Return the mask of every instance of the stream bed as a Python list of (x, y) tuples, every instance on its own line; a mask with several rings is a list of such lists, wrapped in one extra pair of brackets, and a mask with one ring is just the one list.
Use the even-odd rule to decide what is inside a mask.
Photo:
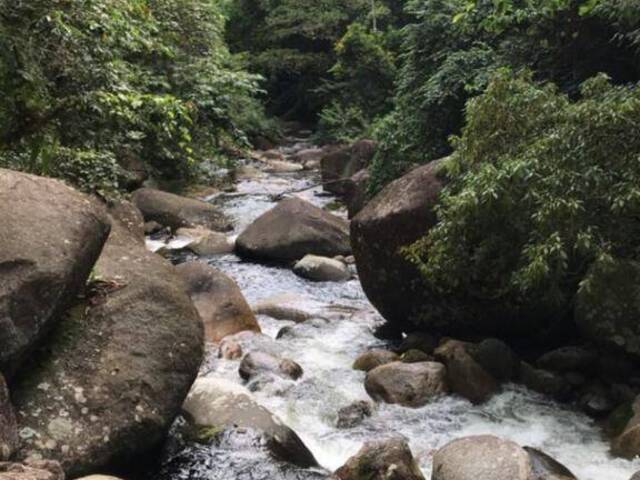
[[(407, 440), (426, 478), (430, 478), (432, 453), (451, 440), (465, 435), (492, 434), (543, 450), (564, 464), (581, 480), (628, 480), (640, 467), (640, 462), (614, 459), (608, 453), (608, 443), (597, 424), (584, 414), (515, 385), (508, 385), (487, 404), (476, 406), (459, 397), (445, 396), (419, 409), (377, 403), (371, 417), (355, 428), (339, 430), (336, 426), (337, 410), (359, 400), (370, 400), (364, 389), (364, 373), (351, 369), (354, 359), (365, 350), (387, 345), (373, 335), (374, 328), (383, 321), (368, 301), (357, 279), (342, 283), (313, 283), (297, 277), (290, 269), (244, 262), (234, 255), (199, 258), (224, 271), (236, 281), (250, 304), (284, 294), (299, 308), (326, 318), (295, 326), (294, 333), (265, 346), (278, 349), (278, 353), (299, 363), (304, 369), (304, 376), (298, 381), (281, 379), (268, 383), (246, 385), (258, 401), (280, 417), (282, 421), (296, 431), (326, 470), (303, 470), (286, 465), (229, 441), (207, 445), (185, 442), (175, 431), (166, 447), (160, 470), (154, 477), (168, 480), (199, 479), (277, 480), (326, 478), (360, 448), (364, 441), (402, 435)], [(219, 206), (236, 221), (236, 233), (274, 205), (271, 195), (317, 185), (319, 174), (315, 170), (293, 173), (267, 174), (263, 172), (239, 179), (236, 192), (220, 194), (207, 199)], [(239, 361), (217, 359), (217, 348), (209, 345), (200, 375), (221, 377), (244, 385), (238, 374)], [(294, 323), (258, 316), (264, 334), (274, 339), (281, 328)], [(324, 207), (334, 201), (317, 186), (296, 195)], [(285, 157), (310, 146), (305, 139), (292, 139), (280, 148)], [(178, 261), (193, 259), (183, 255)]]

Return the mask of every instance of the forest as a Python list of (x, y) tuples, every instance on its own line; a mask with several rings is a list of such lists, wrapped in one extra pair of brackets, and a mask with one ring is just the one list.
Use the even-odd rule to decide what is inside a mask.
[(634, 0), (0, 0), (0, 239), (7, 249), (0, 256), (0, 480), (61, 480), (108, 473), (123, 479), (297, 480), (485, 480), (637, 480), (640, 473), (640, 2)]

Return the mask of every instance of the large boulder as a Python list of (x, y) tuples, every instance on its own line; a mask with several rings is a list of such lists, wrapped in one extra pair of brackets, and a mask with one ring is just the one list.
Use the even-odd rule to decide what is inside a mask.
[(347, 146), (328, 152), (321, 160), (321, 172), (324, 189), (333, 193), (340, 195), (344, 195), (347, 190), (348, 179), (361, 170), (367, 167), (375, 153), (377, 145), (375, 141), (369, 140), (360, 140), (349, 146)]
[(523, 448), (513, 442), (489, 435), (481, 435), (461, 438), (448, 443), (434, 454), (432, 480), (576, 480), (575, 476), (564, 466), (548, 455), (536, 449), (528, 447)]
[(147, 222), (154, 221), (175, 231), (180, 228), (194, 228), (199, 226), (216, 231), (230, 231), (233, 227), (231, 221), (216, 207), (206, 202), (173, 194), (166, 192), (149, 188), (142, 188), (132, 193), (132, 201), (139, 208)]
[(0, 374), (0, 462), (8, 460), (14, 453), (18, 446), (19, 439), (15, 414), (10, 398), (8, 389), (2, 374)]
[(365, 388), (368, 394), (375, 400), (381, 400), (387, 403), (396, 404), (411, 407), (419, 407), (428, 403), (434, 398), (448, 391), (446, 380), (446, 369), (444, 365), (435, 362), (409, 363), (394, 362), (377, 367), (368, 372), (365, 381)]
[(467, 351), (471, 346), (462, 342), (454, 340), (447, 340), (435, 350), (435, 355), (438, 360), (445, 364), (447, 373), (447, 383), (452, 391), (476, 404), (482, 403), (490, 398), (498, 389), (499, 385), (496, 379), (491, 375), (479, 364), (475, 360)]
[(29, 368), (15, 384), (12, 393), (22, 440), (18, 459), (36, 455), (60, 461), (68, 474), (74, 476), (120, 467), (144, 455), (162, 442), (197, 374), (203, 355), (203, 328), (197, 312), (172, 266), (160, 257), (149, 252), (124, 226), (114, 221), (112, 231), (94, 270), (94, 280), (85, 301), (71, 309), (52, 333), (46, 347), (35, 356)]
[(87, 196), (72, 189), (59, 181), (0, 169), (0, 260), (0, 369), (9, 379), (31, 349), (47, 332), (83, 288), (109, 232), (109, 222), (104, 208)]
[(244, 331), (250, 331), (261, 332), (260, 328), (252, 311), (235, 281), (219, 270), (205, 263), (199, 262), (189, 262), (177, 266), (176, 271), (186, 284), (187, 290), (203, 322), (206, 341), (217, 343), (227, 336)]
[(488, 435), (460, 438), (449, 443), (437, 451), (433, 458), (433, 465), (432, 480), (532, 480), (532, 469), (527, 452), (514, 442)]
[(578, 326), (586, 337), (603, 346), (613, 348), (636, 355), (640, 355), (640, 301), (640, 263), (629, 261), (617, 261), (609, 263), (597, 262), (591, 268), (576, 297), (575, 319)]
[(351, 277), (351, 272), (346, 264), (338, 260), (326, 257), (322, 257), (314, 255), (306, 255), (304, 258), (296, 263), (293, 269), (294, 273), (301, 277), (312, 281), (323, 282), (340, 282), (349, 280)]
[(47, 460), (27, 460), (23, 463), (18, 463), (0, 462), (0, 480), (65, 480), (65, 475), (63, 470), (58, 462)]
[(553, 328), (562, 328), (569, 309), (561, 312), (557, 307), (549, 307), (537, 299), (526, 305), (510, 299), (479, 299), (466, 292), (443, 293), (426, 282), (416, 266), (406, 259), (401, 250), (425, 236), (437, 222), (436, 207), (445, 184), (440, 171), (447, 160), (438, 160), (417, 168), (391, 183), (375, 196), (351, 222), (351, 240), (360, 280), (369, 299), (387, 321), (405, 331), (423, 330), (458, 337), (484, 336), (509, 337), (524, 337), (530, 341), (534, 335), (541, 337)]
[(184, 403), (183, 408), (188, 415), (191, 422), (200, 427), (212, 427), (219, 431), (244, 429), (252, 433), (256, 437), (255, 448), (265, 448), (274, 456), (279, 459), (299, 466), (304, 468), (317, 466), (317, 461), (295, 432), (284, 424), (281, 420), (258, 403), (245, 388), (225, 380), (207, 377), (197, 379)]
[(250, 225), (237, 239), (236, 250), (241, 257), (250, 259), (279, 262), (287, 262), (300, 259), (309, 254), (331, 257), (350, 254), (348, 225), (346, 221), (298, 198), (289, 198), (279, 202), (277, 206), (261, 216)]
[(425, 480), (418, 465), (414, 458), (408, 445), (404, 440), (395, 439), (367, 442), (355, 456), (351, 457), (334, 475), (335, 480)]

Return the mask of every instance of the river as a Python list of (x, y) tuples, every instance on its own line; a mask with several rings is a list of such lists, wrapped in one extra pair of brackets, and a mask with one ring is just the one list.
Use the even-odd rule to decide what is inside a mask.
[[(264, 480), (325, 478), (356, 452), (365, 441), (399, 434), (406, 438), (426, 477), (430, 479), (431, 457), (435, 449), (460, 436), (489, 433), (544, 450), (564, 464), (581, 480), (628, 480), (640, 467), (640, 463), (612, 458), (608, 453), (608, 444), (597, 424), (584, 414), (515, 385), (508, 385), (488, 403), (477, 407), (456, 396), (443, 397), (422, 408), (414, 409), (393, 405), (377, 404), (373, 416), (359, 426), (347, 430), (335, 428), (336, 414), (339, 409), (357, 400), (370, 400), (364, 389), (364, 373), (352, 370), (351, 366), (357, 355), (372, 347), (385, 347), (385, 343), (373, 336), (373, 329), (383, 321), (367, 300), (357, 279), (344, 283), (313, 283), (297, 277), (290, 269), (243, 262), (235, 254), (201, 259), (222, 270), (236, 280), (250, 304), (279, 295), (288, 294), (297, 307), (326, 318), (296, 326), (292, 335), (260, 345), (262, 349), (277, 349), (280, 354), (296, 361), (304, 368), (304, 376), (298, 381), (280, 379), (271, 383), (248, 384), (258, 400), (298, 433), (326, 471), (306, 471), (283, 465), (254, 451), (227, 445), (204, 445), (182, 441), (175, 431), (165, 450), (160, 470), (153, 477), (169, 480), (187, 479)], [(319, 175), (316, 170), (295, 173), (261, 174), (238, 179), (237, 192), (217, 194), (208, 199), (222, 208), (235, 219), (237, 233), (261, 214), (275, 205), (270, 195), (317, 184)], [(200, 375), (221, 377), (243, 384), (238, 374), (239, 361), (219, 360), (215, 346), (209, 346)], [(263, 332), (274, 339), (281, 328), (294, 323), (258, 316)], [(316, 187), (296, 195), (323, 207), (333, 201)], [(287, 157), (311, 145), (305, 138), (292, 138), (279, 148)], [(183, 254), (176, 261), (188, 260)]]

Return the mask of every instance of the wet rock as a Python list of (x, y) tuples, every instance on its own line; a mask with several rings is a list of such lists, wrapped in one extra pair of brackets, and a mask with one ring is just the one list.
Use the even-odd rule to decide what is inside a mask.
[(612, 399), (608, 388), (598, 382), (588, 385), (578, 402), (580, 408), (589, 415), (595, 417), (603, 417), (610, 413), (616, 406)]
[(352, 428), (359, 425), (367, 418), (372, 416), (373, 410), (372, 405), (366, 401), (357, 401), (338, 410), (336, 427), (340, 429), (345, 429)]
[(637, 397), (631, 407), (628, 418), (621, 430), (622, 431), (612, 442), (612, 453), (617, 456), (629, 459), (632, 459), (640, 455), (640, 397)]
[(435, 350), (435, 355), (437, 359), (445, 364), (447, 374), (446, 376), (448, 385), (452, 391), (476, 404), (482, 403), (486, 401), (497, 392), (499, 385), (496, 379), (492, 376), (474, 360), (472, 356), (467, 352), (468, 344), (454, 340), (448, 340)]
[(132, 201), (141, 211), (146, 222), (154, 221), (175, 231), (181, 228), (194, 228), (200, 226), (215, 231), (224, 232), (232, 229), (232, 223), (222, 212), (212, 205), (206, 202), (173, 194), (158, 190), (143, 187), (132, 194)]
[(419, 350), (431, 355), (438, 345), (438, 341), (434, 336), (427, 333), (419, 332), (414, 332), (408, 334), (402, 341), (397, 350), (402, 353), (412, 350)]
[(434, 397), (446, 393), (448, 389), (446, 382), (446, 369), (444, 365), (434, 362), (430, 362), (407, 364), (399, 362), (393, 362), (376, 368), (367, 373), (365, 381), (365, 388), (368, 394), (375, 400), (393, 404), (399, 404), (410, 407), (420, 407), (430, 402)]
[(309, 254), (331, 257), (337, 255), (348, 255), (351, 251), (349, 240), (348, 225), (346, 221), (323, 210), (303, 200), (296, 198), (289, 198), (282, 201), (274, 208), (264, 214), (251, 224), (237, 239), (237, 253), (244, 258), (267, 261), (284, 262), (298, 260)]
[(390, 184), (371, 200), (351, 221), (351, 241), (362, 286), (371, 302), (388, 322), (398, 325), (404, 331), (426, 331), (452, 336), (489, 336), (530, 338), (535, 335), (540, 337), (551, 328), (560, 328), (570, 306), (548, 305), (537, 299), (526, 305), (510, 299), (502, 301), (482, 301), (471, 297), (462, 291), (444, 295), (426, 282), (416, 266), (402, 255), (401, 248), (414, 243), (425, 236), (437, 222), (436, 207), (445, 184), (440, 172), (444, 163), (440, 160), (418, 167)]
[(353, 369), (368, 372), (382, 365), (398, 361), (399, 357), (396, 353), (382, 349), (373, 349), (359, 355), (354, 362)]
[(109, 221), (103, 207), (89, 197), (74, 190), (59, 181), (7, 170), (0, 169), (0, 261), (0, 363), (0, 370), (7, 378), (11, 377), (31, 350), (55, 324), (60, 315), (82, 290), (109, 232)]
[(598, 359), (598, 355), (593, 351), (577, 346), (567, 346), (546, 353), (537, 360), (537, 364), (540, 368), (552, 371), (566, 372), (571, 371), (590, 371)]
[(18, 463), (0, 462), (0, 480), (65, 480), (65, 475), (63, 470), (58, 462), (47, 460), (26, 460), (23, 464)]
[(586, 337), (600, 345), (613, 348), (636, 355), (640, 355), (640, 324), (637, 320), (640, 315), (640, 263), (636, 262), (619, 260), (611, 263), (596, 262), (591, 268), (576, 297), (575, 319), (578, 326)]
[(203, 335), (201, 322), (172, 265), (148, 251), (124, 226), (113, 220), (112, 232), (94, 269), (95, 278), (89, 299), (68, 312), (49, 338), (47, 348), (35, 355), (29, 367), (13, 386), (12, 393), (22, 440), (17, 459), (36, 455), (60, 461), (67, 474), (73, 477), (118, 467), (142, 456), (161, 444), (197, 374), (203, 355)]
[(399, 439), (390, 439), (379, 441), (367, 442), (356, 455), (352, 457), (339, 469), (334, 473), (334, 478), (338, 480), (425, 480), (417, 464), (406, 441)]
[(562, 464), (547, 454), (541, 451), (531, 447), (524, 447), (524, 449), (528, 455), (532, 470), (533, 480), (577, 480), (573, 473)]
[(247, 429), (257, 437), (255, 448), (265, 448), (277, 458), (305, 468), (317, 466), (315, 458), (295, 432), (284, 424), (281, 420), (255, 401), (249, 392), (243, 387), (221, 379), (205, 377), (196, 381), (184, 404), (183, 408), (193, 423), (199, 426), (212, 427), (219, 431), (224, 429), (228, 430)]
[(218, 352), (218, 357), (223, 358), (227, 360), (232, 360), (239, 359), (243, 356), (243, 351), (241, 345), (236, 341), (227, 337), (221, 341)]
[(284, 295), (279, 295), (260, 301), (253, 305), (252, 309), (256, 315), (263, 315), (280, 320), (286, 320), (298, 323), (304, 322), (317, 316), (312, 312), (306, 311), (300, 307), (302, 299), (294, 295), (286, 294)]
[(177, 230), (176, 235), (192, 239), (186, 248), (198, 255), (203, 256), (219, 255), (232, 253), (235, 247), (235, 243), (223, 233), (210, 230), (201, 227), (193, 229), (183, 228)]
[(520, 359), (507, 344), (500, 340), (496, 339), (485, 339), (479, 343), (467, 346), (467, 351), (482, 368), (499, 382), (508, 382), (517, 378), (519, 373), (520, 365)]
[(324, 156), (321, 161), (321, 172), (325, 190), (340, 195), (345, 194), (345, 185), (348, 179), (361, 170), (367, 167), (370, 161), (374, 156), (376, 148), (376, 142), (369, 140), (361, 140), (351, 145), (333, 150)]
[(142, 243), (144, 242), (145, 236), (144, 220), (141, 211), (132, 203), (125, 200), (117, 200), (108, 205), (108, 214), (131, 232), (130, 233)]
[(430, 356), (421, 350), (413, 349), (407, 351), (401, 355), (400, 360), (404, 363), (415, 363), (435, 361), (434, 357)]
[(569, 393), (569, 389), (567, 383), (562, 376), (556, 374), (545, 370), (535, 368), (525, 362), (521, 362), (520, 371), (518, 381), (531, 390), (546, 395), (562, 400), (566, 399)]
[(278, 357), (269, 353), (261, 352), (251, 352), (242, 359), (239, 369), (239, 375), (245, 380), (249, 380), (261, 374), (274, 374), (286, 378), (296, 380), (303, 376), (303, 370), (301, 366), (292, 360)]
[(1, 373), (0, 375), (0, 462), (8, 460), (17, 449), (19, 441), (16, 419), (14, 410), (10, 400), (9, 391)]
[(525, 450), (513, 442), (488, 435), (466, 437), (452, 441), (437, 451), (433, 458), (432, 480), (532, 480), (532, 467), (528, 455)]
[(304, 258), (296, 263), (293, 269), (294, 273), (303, 278), (314, 281), (323, 282), (341, 282), (351, 279), (351, 274), (346, 264), (335, 259), (313, 255), (306, 255)]
[(188, 292), (203, 322), (206, 340), (216, 343), (228, 336), (244, 331), (260, 332), (260, 328), (252, 311), (235, 281), (219, 270), (205, 263), (199, 262), (189, 262), (177, 266), (176, 271), (185, 284)]
[(367, 202), (368, 198), (367, 192), (370, 176), (368, 169), (363, 169), (352, 176), (345, 182), (344, 189), (344, 199), (347, 206), (349, 218), (353, 218), (363, 209)]
[(636, 472), (630, 479), (631, 480), (640, 480), (640, 472)]

